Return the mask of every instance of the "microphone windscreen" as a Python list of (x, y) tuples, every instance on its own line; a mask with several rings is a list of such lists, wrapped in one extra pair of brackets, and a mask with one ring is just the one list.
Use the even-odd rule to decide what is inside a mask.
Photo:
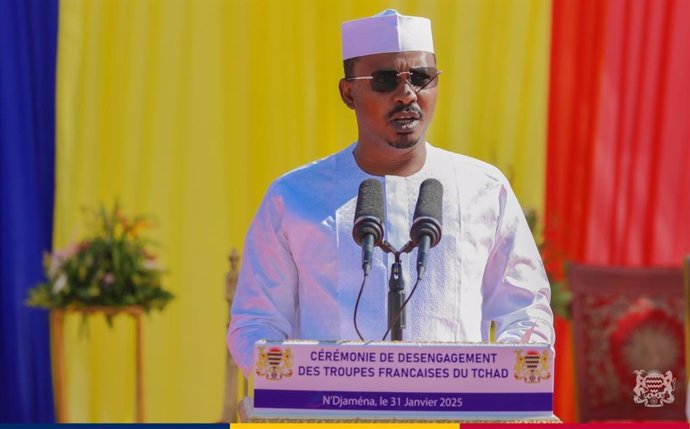
[(381, 183), (375, 179), (366, 179), (360, 184), (359, 189), (355, 213), (355, 220), (362, 217), (371, 216), (383, 221), (383, 192)]
[(434, 219), (441, 223), (442, 223), (442, 214), (443, 186), (437, 179), (431, 178), (422, 182), (419, 193), (414, 215), (414, 219), (425, 217)]
[(381, 183), (375, 179), (366, 179), (359, 185), (358, 197), (356, 206), (353, 233), (356, 242), (360, 244), (363, 237), (367, 234), (373, 234), (375, 237), (375, 242), (379, 243), (383, 236), (382, 227), (384, 220), (383, 187)]

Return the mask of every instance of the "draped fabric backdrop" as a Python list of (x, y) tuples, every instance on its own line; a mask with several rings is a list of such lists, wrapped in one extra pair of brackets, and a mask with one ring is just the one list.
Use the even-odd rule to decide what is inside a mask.
[[(170, 270), (165, 283), (178, 297), (165, 311), (146, 317), (144, 358), (147, 421), (212, 421), (220, 417), (224, 371), (226, 306), (223, 281), (228, 251), (241, 246), (249, 222), (269, 182), (287, 170), (342, 148), (357, 137), (353, 114), (340, 103), (336, 84), (341, 75), (339, 23), (390, 7), (431, 18), (441, 75), (438, 110), (428, 138), (434, 144), (495, 163), (510, 177), (524, 208), (544, 211), (548, 270), (559, 279), (564, 261), (622, 265), (679, 265), (682, 256), (690, 252), (690, 94), (690, 2), (683, 0), (598, 1), (556, 0), (319, 1), (173, 0), (64, 0), (60, 1), (57, 100), (54, 91), (57, 2), (0, 1), (0, 147), (0, 369), (0, 422), (40, 422), (52, 420), (46, 313), (24, 307), (27, 289), (41, 280), (41, 251), (66, 245), (85, 232), (81, 207), (119, 201), (127, 212), (151, 214), (158, 220), (153, 232), (163, 264)], [(133, 417), (134, 368), (133, 327), (128, 318), (118, 318), (112, 330), (97, 316), (83, 324), (79, 318), (67, 318), (66, 333), (68, 411), (72, 421), (131, 421)], [(575, 419), (572, 345), (567, 321), (557, 321), (556, 413), (567, 422)], [(57, 105), (56, 197), (53, 218), (53, 106)]]
[[(158, 221), (153, 236), (160, 244), (161, 262), (170, 270), (165, 283), (177, 296), (163, 313), (153, 313), (144, 320), (144, 365), (147, 421), (212, 421), (220, 417), (226, 348), (224, 340), (227, 314), (223, 281), (229, 249), (241, 247), (248, 224), (271, 180), (290, 169), (344, 147), (357, 137), (354, 116), (340, 101), (336, 85), (342, 74), (340, 50), (340, 22), (373, 14), (391, 6), (403, 13), (425, 15), (432, 20), (439, 68), (444, 71), (439, 84), (439, 105), (428, 138), (435, 145), (482, 158), (500, 166), (511, 179), (524, 207), (542, 210), (545, 151), (550, 4), (549, 0), (441, 1), (357, 1), (182, 0), (114, 1), (61, 0), (57, 97), (57, 179), (54, 243), (61, 248), (81, 235), (85, 224), (79, 208), (119, 200), (126, 212), (152, 214)], [(92, 316), (84, 333), (78, 318), (67, 319), (66, 334), (68, 411), (72, 421), (131, 421), (133, 417), (133, 328), (126, 318), (118, 319), (110, 330), (100, 318)]]
[(683, 0), (629, 2), (624, 0), (588, 3), (588, 7), (581, 7), (580, 1), (555, 1), (549, 129), (549, 151), (547, 195), (548, 240), (561, 248), (568, 259), (603, 264), (626, 265), (679, 265), (684, 252), (690, 251), (690, 198), (686, 197), (690, 188), (690, 80), (688, 76), (690, 65), (690, 3)]
[(48, 320), (46, 311), (28, 309), (24, 304), (28, 289), (43, 280), (41, 262), (43, 252), (51, 249), (54, 179), (54, 108), (55, 66), (57, 35), (57, 1), (8, 0), (0, 2), (0, 113), (0, 392), (0, 423), (49, 423), (54, 421), (50, 375)]
[[(572, 0), (554, 0), (553, 11), (545, 220), (545, 232), (551, 272), (561, 276), (564, 260), (606, 265), (641, 266), (659, 265), (680, 266), (683, 255), (690, 254), (690, 96), (690, 2), (683, 0), (658, 0), (587, 2)], [(574, 392), (570, 335), (568, 326), (561, 325), (556, 334), (559, 357), (557, 361), (557, 405), (563, 410), (561, 417), (573, 416), (572, 401), (560, 392)]]

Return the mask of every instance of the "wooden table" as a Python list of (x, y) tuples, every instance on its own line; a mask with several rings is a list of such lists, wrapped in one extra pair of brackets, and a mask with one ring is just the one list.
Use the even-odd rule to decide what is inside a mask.
[(50, 310), (51, 343), (53, 362), (53, 377), (56, 414), (57, 423), (64, 423), (68, 421), (68, 416), (66, 404), (64, 353), (64, 318), (67, 313), (77, 313), (85, 315), (101, 314), (113, 317), (121, 313), (131, 315), (135, 321), (135, 366), (136, 388), (135, 396), (136, 400), (135, 411), (136, 422), (144, 422), (144, 400), (142, 352), (142, 320), (143, 308), (139, 306), (128, 306), (124, 307), (93, 307), (60, 309)]

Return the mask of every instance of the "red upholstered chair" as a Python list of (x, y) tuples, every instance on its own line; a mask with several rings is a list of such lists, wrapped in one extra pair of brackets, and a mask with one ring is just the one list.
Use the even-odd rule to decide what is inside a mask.
[[(573, 294), (573, 325), (578, 404), (580, 421), (649, 421), (654, 420), (685, 421), (686, 388), (685, 351), (685, 325), (686, 301), (682, 268), (629, 268), (593, 266), (570, 264), (567, 270), (567, 279)], [(669, 386), (673, 387), (672, 402), (655, 401), (651, 394), (656, 392), (669, 401)], [(665, 378), (669, 370), (676, 383)]]

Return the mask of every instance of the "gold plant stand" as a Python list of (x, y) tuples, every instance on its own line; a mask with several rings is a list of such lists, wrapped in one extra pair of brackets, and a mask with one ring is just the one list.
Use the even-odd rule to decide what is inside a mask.
[(68, 421), (66, 402), (64, 361), (64, 318), (67, 313), (79, 313), (85, 315), (102, 314), (113, 317), (121, 313), (130, 314), (135, 320), (135, 357), (136, 397), (135, 412), (136, 422), (140, 423), (144, 422), (144, 404), (142, 336), (142, 320), (143, 308), (139, 306), (127, 306), (125, 307), (92, 307), (68, 309), (55, 309), (50, 311), (51, 346), (52, 347), (54, 392), (57, 423), (64, 423)]

